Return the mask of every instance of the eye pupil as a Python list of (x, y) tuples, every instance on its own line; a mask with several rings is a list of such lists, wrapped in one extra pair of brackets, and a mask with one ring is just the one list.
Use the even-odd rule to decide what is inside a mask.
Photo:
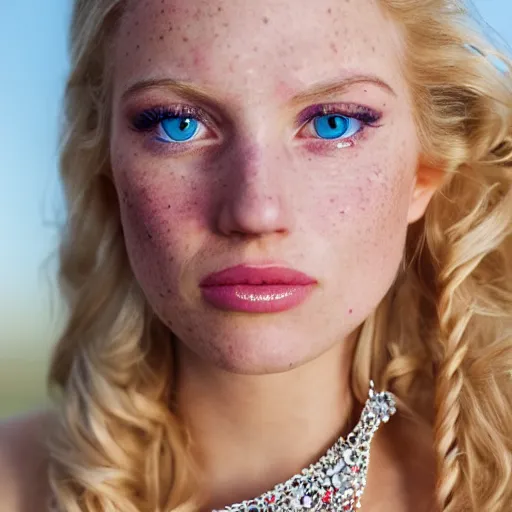
[(333, 129), (334, 129), (338, 128), (339, 124), (340, 117), (338, 116), (330, 116), (328, 120), (329, 126)]

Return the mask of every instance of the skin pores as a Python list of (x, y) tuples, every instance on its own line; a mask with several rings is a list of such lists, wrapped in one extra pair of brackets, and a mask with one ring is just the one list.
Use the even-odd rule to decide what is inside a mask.
[[(119, 200), (126, 244), (133, 271), (154, 310), (188, 348), (213, 365), (238, 373), (278, 372), (307, 362), (347, 339), (378, 304), (393, 283), (402, 255), (413, 193), (419, 150), (407, 87), (400, 68), (401, 43), (398, 30), (374, 1), (305, 0), (248, 2), (244, 0), (153, 0), (131, 3), (119, 27), (115, 43), (111, 147), (112, 169)], [(293, 310), (275, 314), (246, 314), (218, 310), (202, 301), (198, 284), (206, 274), (242, 263), (276, 263), (294, 268), (315, 277), (319, 284), (307, 301)], [(139, 130), (133, 120), (184, 105), (203, 116), (193, 140), (181, 144), (163, 142), (157, 129)], [(323, 104), (349, 116), (366, 112), (374, 120), (347, 140), (321, 140), (307, 117), (309, 112), (321, 113)], [(380, 83), (365, 79), (336, 90), (299, 100), (295, 97), (319, 85), (364, 75), (377, 79)], [(201, 95), (191, 95), (189, 86), (201, 90)]]

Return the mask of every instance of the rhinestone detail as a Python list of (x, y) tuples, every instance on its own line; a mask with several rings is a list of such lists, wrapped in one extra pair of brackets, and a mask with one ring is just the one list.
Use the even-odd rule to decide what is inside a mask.
[(283, 483), (277, 485), (271, 490), (254, 499), (244, 501), (213, 512), (292, 512), (297, 511), (320, 512), (353, 512), (361, 507), (360, 501), (366, 486), (366, 479), (370, 456), (370, 444), (381, 423), (386, 423), (396, 411), (395, 397), (389, 392), (376, 392), (371, 380), (368, 398), (364, 407), (359, 422), (345, 440), (342, 436), (318, 461)]

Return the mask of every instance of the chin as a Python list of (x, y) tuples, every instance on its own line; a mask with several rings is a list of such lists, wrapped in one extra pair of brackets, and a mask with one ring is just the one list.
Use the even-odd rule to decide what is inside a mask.
[(312, 361), (331, 348), (334, 343), (319, 343), (318, 337), (313, 335), (310, 328), (297, 329), (297, 326), (286, 328), (268, 324), (264, 326), (240, 326), (236, 328), (213, 329), (208, 332), (190, 332), (186, 338), (180, 338), (182, 344), (208, 364), (231, 373), (250, 375), (266, 375), (286, 372)]
[(212, 364), (227, 372), (244, 375), (263, 375), (278, 374), (290, 371), (303, 365), (315, 357), (297, 357), (297, 353), (290, 357), (284, 357), (280, 354), (270, 351), (253, 351), (248, 355), (245, 349), (238, 356), (233, 353), (221, 354), (217, 360), (212, 361)]

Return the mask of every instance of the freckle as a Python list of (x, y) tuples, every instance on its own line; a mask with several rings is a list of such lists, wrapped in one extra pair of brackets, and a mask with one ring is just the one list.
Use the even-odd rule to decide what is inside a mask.
[(343, 215), (345, 214), (345, 210), (340, 210), (340, 214)]
[(349, 314), (352, 314), (353, 312), (353, 310), (351, 309), (349, 309)]
[(269, 18), (265, 16), (264, 18), (263, 16), (263, 22), (264, 24), (268, 24), (269, 22)]
[(334, 34), (336, 35), (334, 36), (339, 36), (339, 30), (335, 30)]
[(330, 16), (332, 14), (332, 10), (330, 7), (327, 11)]
[(375, 46), (371, 46), (373, 47), (371, 48), (373, 53), (375, 53), (375, 50), (376, 52)]
[(331, 43), (330, 47), (333, 52), (333, 53), (337, 54), (338, 52), (338, 51), (335, 44), (333, 43)]
[(136, 48), (138, 50), (140, 50), (140, 45), (137, 45)]
[(163, 8), (161, 11), (161, 14), (164, 14), (165, 12), (165, 11)]
[(164, 40), (164, 36), (162, 35), (158, 38), (162, 41)]
[(136, 21), (135, 24), (135, 26), (139, 26), (139, 21)]
[(330, 201), (331, 204), (335, 203), (336, 199), (335, 201), (335, 198), (331, 198)]
[(185, 37), (182, 38), (183, 42), (188, 42), (189, 40), (189, 38), (185, 36)]
[(224, 22), (222, 24), (224, 28), (225, 26), (225, 28), (229, 27), (229, 23), (228, 22)]
[(253, 49), (254, 52), (258, 52), (258, 48), (256, 45)]
[(164, 298), (165, 296), (166, 295), (160, 292), (159, 295), (161, 298)]
[(148, 62), (151, 63), (152, 62), (152, 58), (148, 58)]

